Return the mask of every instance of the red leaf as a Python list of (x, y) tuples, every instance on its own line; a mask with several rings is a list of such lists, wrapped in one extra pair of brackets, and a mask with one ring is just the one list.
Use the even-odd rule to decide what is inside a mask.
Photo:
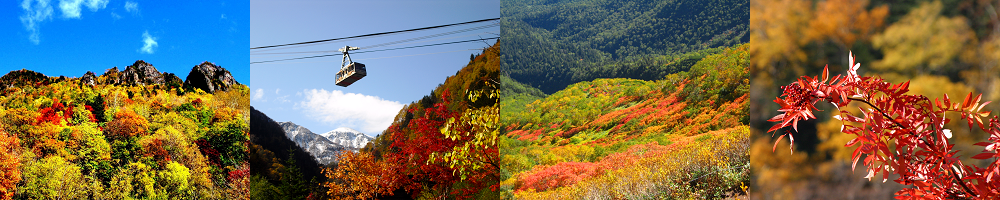
[(845, 148), (846, 147), (852, 146), (859, 141), (860, 137), (859, 137), (852, 139), (852, 140), (845, 144)]
[(772, 151), (773, 153), (776, 149), (776, 147), (781, 140), (786, 135), (784, 134), (780, 136), (776, 141), (773, 147), (772, 146)]
[(792, 124), (793, 129), (797, 132), (799, 132), (797, 129), (797, 124), (798, 120), (796, 119), (794, 120), (793, 121), (793, 126)]
[(944, 105), (949, 106), (949, 110), (951, 105), (950, 99), (947, 93), (945, 93), (944, 96)]
[(979, 146), (984, 146), (984, 147), (989, 145), (993, 143), (985, 142), (980, 142), (973, 144)]
[(972, 93), (970, 92), (967, 96), (963, 102), (961, 108), (962, 106), (963, 110), (968, 107), (969, 107), (971, 99), (971, 97)]
[(976, 159), (980, 159), (980, 160), (984, 159), (988, 159), (996, 156), (996, 153), (990, 152), (986, 153), (983, 153), (976, 155), (971, 158)]
[(824, 83), (827, 82), (829, 76), (827, 75), (829, 74), (828, 70), (828, 66), (827, 64), (824, 68), (823, 75), (823, 81)]
[(853, 161), (852, 164), (852, 171), (854, 171), (857, 163), (860, 157), (860, 155), (859, 154), (862, 148), (858, 147), (860, 148), (856, 148), (854, 152), (852, 154)]

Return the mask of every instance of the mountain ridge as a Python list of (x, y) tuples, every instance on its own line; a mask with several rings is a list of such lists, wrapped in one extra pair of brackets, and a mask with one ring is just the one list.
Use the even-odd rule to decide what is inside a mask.
[(289, 121), (290, 122), (278, 122), (284, 131), (286, 136), (311, 155), (322, 164), (327, 164), (334, 163), (340, 151), (347, 150), (354, 150), (333, 142), (327, 138), (313, 132), (307, 128)]
[(374, 139), (374, 138), (365, 134), (361, 132), (350, 128), (345, 127), (341, 127), (325, 133), (319, 134), (332, 142), (348, 147), (353, 148), (356, 150), (362, 148), (369, 142)]

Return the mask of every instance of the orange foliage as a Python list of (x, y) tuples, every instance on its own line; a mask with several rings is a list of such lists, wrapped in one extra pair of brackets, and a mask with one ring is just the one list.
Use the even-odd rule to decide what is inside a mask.
[(399, 170), (396, 165), (389, 164), (385, 160), (375, 161), (372, 154), (365, 152), (355, 153), (348, 150), (337, 156), (339, 165), (334, 169), (324, 169), (324, 174), (332, 181), (323, 184), (326, 187), (331, 189), (327, 192), (334, 199), (371, 199), (377, 196), (391, 196), (394, 189), (400, 187), (398, 184), (400, 179), (405, 178), (398, 174)]
[(11, 199), (14, 195), (17, 183), (21, 181), (21, 176), (19, 168), (20, 163), (17, 151), (20, 147), (19, 140), (15, 135), (6, 133), (6, 131), (0, 130), (0, 199), (7, 200)]
[(129, 110), (124, 110), (115, 113), (114, 120), (107, 123), (107, 128), (109, 136), (116, 137), (133, 137), (139, 135), (147, 135), (148, 121), (144, 117), (140, 116), (133, 111)]
[(593, 163), (579, 162), (562, 162), (555, 165), (546, 167), (540, 167), (525, 173), (526, 175), (521, 177), (523, 183), (519, 189), (520, 190), (525, 190), (532, 189), (536, 191), (543, 191), (554, 188), (570, 185), (593, 176), (603, 173), (601, 169)]

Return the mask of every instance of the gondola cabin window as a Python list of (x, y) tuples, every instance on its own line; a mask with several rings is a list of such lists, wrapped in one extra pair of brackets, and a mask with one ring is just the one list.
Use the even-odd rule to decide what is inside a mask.
[(346, 87), (350, 85), (359, 80), (367, 75), (365, 65), (361, 63), (353, 62), (351, 64), (345, 67), (341, 68), (341, 70), (337, 73), (336, 78), (336, 85)]

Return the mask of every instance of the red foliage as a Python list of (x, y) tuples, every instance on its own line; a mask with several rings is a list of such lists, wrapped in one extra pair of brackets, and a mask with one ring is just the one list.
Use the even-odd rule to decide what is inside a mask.
[(249, 175), (249, 168), (244, 168), (242, 169), (234, 170), (229, 172), (227, 178), (230, 182), (234, 183), (245, 178)]
[[(463, 114), (449, 109), (449, 93), (446, 89), (442, 94), (441, 101), (428, 108), (423, 108), (423, 115), (414, 117), (409, 123), (405, 129), (394, 125), (388, 128), (391, 144), (389, 148), (395, 150), (383, 154), (381, 162), (389, 163), (400, 170), (397, 178), (391, 178), (380, 183), (381, 187), (394, 188), (402, 188), (414, 195), (422, 194), (424, 188), (436, 191), (451, 191), (446, 195), (462, 199), (472, 198), (470, 195), (490, 186), (486, 184), (491, 181), (499, 184), (499, 177), (495, 177), (497, 168), (489, 165), (482, 169), (468, 175), (464, 180), (456, 173), (456, 169), (443, 164), (429, 162), (430, 154), (435, 153), (447, 152), (467, 141), (455, 140), (445, 138), (440, 129), (449, 118), (459, 119)], [(473, 155), (499, 155), (499, 148), (492, 148), (479, 152), (468, 152)], [(454, 125), (452, 129), (460, 132), (469, 129), (465, 125)], [(415, 108), (411, 108), (408, 112), (413, 113), (422, 113)], [(458, 188), (454, 188), (458, 182), (462, 182)], [(500, 160), (496, 156), (493, 160)]]
[(35, 126), (36, 125), (46, 123), (59, 124), (59, 122), (62, 118), (56, 114), (56, 111), (50, 107), (46, 107), (48, 108), (43, 108), (39, 110), (40, 115), (36, 120)]
[[(777, 111), (784, 112), (768, 120), (780, 123), (767, 130), (771, 132), (790, 126), (797, 131), (797, 122), (816, 118), (813, 114), (815, 102), (826, 101), (840, 108), (854, 101), (863, 103), (871, 108), (861, 110), (863, 117), (858, 117), (843, 109), (834, 117), (844, 123), (840, 132), (858, 136), (844, 146), (858, 146), (853, 155), (854, 165), (860, 158), (865, 157), (864, 164), (869, 169), (866, 178), (871, 179), (881, 172), (883, 180), (887, 180), (889, 171), (901, 176), (895, 182), (915, 187), (903, 189), (896, 193), (898, 199), (930, 198), (934, 199), (955, 198), (1000, 199), (1000, 162), (996, 153), (1000, 143), (1000, 120), (996, 116), (984, 124), (982, 120), (990, 115), (988, 111), (980, 111), (988, 102), (980, 104), (981, 95), (974, 97), (970, 93), (963, 102), (952, 102), (946, 94), (942, 101), (936, 98), (933, 102), (923, 95), (907, 95), (909, 82), (898, 84), (891, 84), (878, 77), (859, 77), (856, 71), (861, 65), (854, 63), (853, 54), (850, 58), (851, 65), (846, 76), (837, 75), (830, 80), (826, 68), (821, 78), (804, 76), (788, 86), (783, 86), (784, 93), (774, 101), (782, 107)], [(987, 168), (965, 165), (956, 157), (957, 150), (953, 150), (954, 144), (950, 144), (951, 131), (943, 127), (950, 120), (944, 117), (946, 112), (959, 113), (971, 128), (975, 125), (990, 134), (989, 142), (980, 142), (975, 145), (985, 146), (985, 152), (972, 157), (976, 159), (995, 159)], [(787, 131), (779, 139), (787, 135), (793, 142), (792, 131)]]
[[(67, 107), (63, 104), (57, 99), (52, 99), (53, 102), (51, 106), (40, 108), (38, 112), (41, 114), (36, 120), (35, 125), (46, 123), (50, 123), (58, 125), (61, 120), (68, 118), (72, 118), (73, 111), (72, 110), (73, 107)], [(59, 115), (58, 112), (63, 112), (63, 115)]]
[(164, 165), (166, 161), (170, 161), (171, 159), (168, 152), (163, 148), (164, 144), (163, 145), (163, 140), (159, 139), (154, 139), (153, 141), (147, 144), (143, 147), (145, 151), (143, 155), (151, 157), (162, 165)]
[[(424, 108), (424, 116), (413, 118), (408, 126), (413, 129), (411, 134), (401, 134), (404, 132), (398, 127), (389, 127), (396, 128), (396, 133), (392, 134), (392, 148), (399, 149), (399, 153), (389, 158), (404, 166), (408, 166), (407, 170), (412, 176), (408, 183), (399, 184), (405, 189), (409, 191), (413, 194), (419, 194), (422, 188), (420, 184), (420, 180), (429, 180), (435, 182), (433, 190), (439, 190), (452, 184), (449, 184), (458, 181), (458, 177), (453, 176), (452, 168), (434, 164), (428, 164), (429, 155), (434, 152), (443, 152), (448, 150), (455, 145), (456, 141), (445, 138), (438, 128), (442, 126), (447, 119), (453, 117), (458, 118), (460, 114), (447, 109), (448, 98), (447, 97), (448, 92), (444, 91), (442, 97), (442, 102), (437, 103), (431, 108)], [(408, 112), (415, 113), (416, 109), (412, 109)]]
[(520, 191), (529, 189), (533, 189), (536, 191), (544, 191), (550, 189), (571, 185), (583, 180), (603, 173), (603, 170), (599, 169), (597, 165), (593, 163), (579, 162), (562, 162), (552, 166), (544, 167), (539, 167), (531, 171), (524, 173), (527, 175), (520, 177), (524, 184), (517, 190)]
[(207, 158), (208, 158), (211, 163), (212, 164), (216, 166), (221, 166), (221, 160), (220, 153), (215, 149), (213, 147), (209, 142), (204, 139), (200, 139), (195, 142), (198, 146), (202, 154)]

